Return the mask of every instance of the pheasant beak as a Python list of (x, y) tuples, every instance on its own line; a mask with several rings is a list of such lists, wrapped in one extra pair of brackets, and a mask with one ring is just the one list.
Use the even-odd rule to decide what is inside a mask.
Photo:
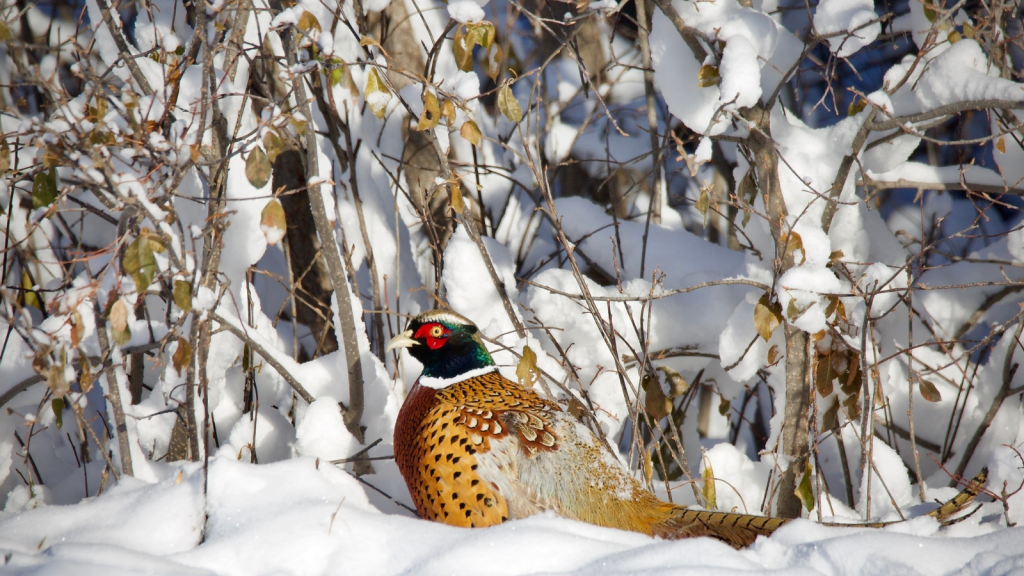
[(421, 344), (412, 338), (413, 334), (411, 330), (407, 330), (393, 337), (389, 342), (386, 348), (386, 351), (390, 351), (397, 348), (408, 348)]

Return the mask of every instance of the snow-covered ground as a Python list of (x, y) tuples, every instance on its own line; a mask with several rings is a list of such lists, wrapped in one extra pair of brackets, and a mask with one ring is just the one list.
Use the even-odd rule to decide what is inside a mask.
[(155, 484), (125, 479), (102, 495), (73, 506), (44, 506), (0, 515), (0, 547), (7, 562), (0, 573), (49, 575), (186, 574), (356, 574), (360, 575), (559, 574), (601, 575), (636, 574), (687, 574), (716, 575), (762, 573), (794, 575), (918, 574), (999, 575), (1024, 574), (1024, 528), (995, 529), (1002, 508), (989, 503), (966, 521), (941, 530), (931, 518), (919, 518), (885, 529), (833, 528), (800, 519), (743, 551), (709, 539), (663, 541), (632, 533), (596, 527), (546, 515), (484, 529), (459, 529), (381, 510), (370, 501), (363, 486), (347, 473), (308, 456), (265, 465), (241, 463), (222, 455), (210, 461), (205, 529), (202, 464), (166, 468), (167, 477)]

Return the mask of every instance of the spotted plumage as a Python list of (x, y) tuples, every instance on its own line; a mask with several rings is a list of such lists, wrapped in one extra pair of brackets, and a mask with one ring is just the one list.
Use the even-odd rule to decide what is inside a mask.
[[(501, 376), (482, 342), (475, 324), (451, 311), (430, 311), (415, 318), (404, 332), (393, 339), (388, 349), (404, 347), (424, 365), (423, 373), (411, 390), (398, 416), (394, 437), (395, 457), (418, 512), (424, 518), (462, 527), (484, 527), (546, 511), (585, 522), (667, 538), (709, 536), (739, 547), (751, 544), (758, 535), (768, 535), (789, 520), (755, 515), (694, 510), (658, 500), (616, 459), (589, 429), (537, 393)], [(980, 490), (976, 483), (943, 509), (943, 514), (961, 509)]]

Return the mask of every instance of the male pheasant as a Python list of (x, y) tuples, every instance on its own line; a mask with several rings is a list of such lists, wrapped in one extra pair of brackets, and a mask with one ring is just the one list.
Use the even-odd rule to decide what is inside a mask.
[[(420, 517), (462, 527), (484, 527), (550, 510), (558, 515), (602, 526), (628, 530), (666, 538), (709, 536), (739, 547), (751, 544), (758, 535), (768, 535), (789, 520), (753, 515), (692, 510), (657, 499), (612, 455), (588, 428), (537, 393), (501, 376), (481, 339), (478, 328), (469, 320), (450, 311), (432, 310), (412, 319), (406, 330), (392, 339), (387, 349), (404, 348), (424, 365), (423, 371), (400, 410), (394, 434), (395, 457)], [(959, 500), (956, 510), (967, 503)]]

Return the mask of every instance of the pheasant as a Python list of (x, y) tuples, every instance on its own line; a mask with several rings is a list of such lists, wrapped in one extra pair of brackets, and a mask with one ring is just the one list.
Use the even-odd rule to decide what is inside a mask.
[[(739, 548), (751, 544), (758, 535), (769, 535), (789, 520), (780, 518), (689, 509), (659, 500), (640, 483), (621, 462), (611, 455), (594, 433), (553, 402), (500, 375), (473, 322), (451, 311), (432, 310), (413, 318), (406, 330), (389, 341), (388, 350), (403, 348), (423, 364), (423, 372), (410, 391), (399, 413), (394, 434), (395, 457), (420, 517), (460, 527), (485, 527), (550, 510), (563, 517), (670, 539), (709, 535)], [(982, 489), (983, 478), (934, 513), (941, 518), (961, 509)]]

